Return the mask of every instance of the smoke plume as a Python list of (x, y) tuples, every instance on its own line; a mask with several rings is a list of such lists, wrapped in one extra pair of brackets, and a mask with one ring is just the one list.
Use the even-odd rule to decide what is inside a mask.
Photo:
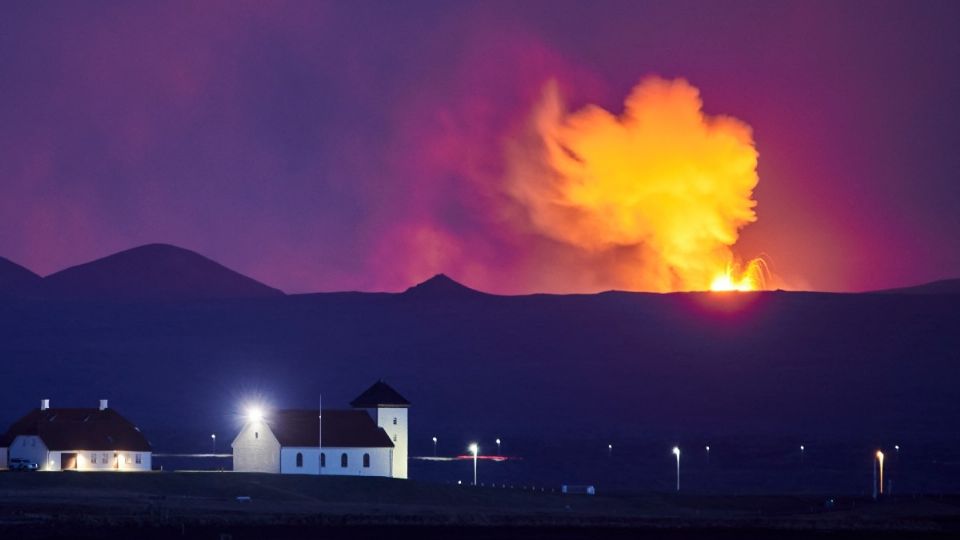
[(508, 142), (506, 191), (520, 207), (529, 231), (576, 250), (588, 259), (606, 266), (607, 279), (621, 288), (662, 292), (691, 290), (730, 289), (748, 290), (764, 287), (762, 261), (753, 260), (740, 267), (732, 249), (742, 227), (756, 220), (753, 191), (757, 184), (757, 152), (749, 125), (732, 117), (705, 115), (699, 90), (683, 79), (667, 80), (651, 76), (637, 84), (626, 99), (623, 112), (617, 115), (592, 104), (574, 112), (567, 111), (555, 84), (549, 84), (532, 115), (528, 131)]

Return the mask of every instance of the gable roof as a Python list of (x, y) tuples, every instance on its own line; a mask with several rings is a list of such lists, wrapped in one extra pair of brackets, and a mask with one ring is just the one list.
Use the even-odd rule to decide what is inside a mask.
[(9, 447), (17, 436), (39, 436), (49, 450), (92, 450), (105, 451), (120, 450), (149, 452), (152, 448), (143, 433), (132, 423), (112, 409), (84, 408), (50, 408), (43, 410), (38, 408), (33, 410), (12, 425), (8, 431), (0, 438), (0, 447)]
[(385, 407), (402, 408), (410, 406), (410, 402), (382, 380), (374, 384), (351, 402), (351, 406), (358, 408), (372, 408)]
[[(375, 423), (365, 410), (322, 410), (322, 447), (362, 448), (377, 448), (394, 446), (386, 432)], [(318, 413), (316, 409), (308, 410), (297, 409), (275, 411), (265, 420), (282, 447), (318, 447)]]

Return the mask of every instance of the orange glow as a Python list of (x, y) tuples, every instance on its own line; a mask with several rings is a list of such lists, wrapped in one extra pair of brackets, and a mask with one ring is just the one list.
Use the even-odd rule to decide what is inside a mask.
[(769, 273), (763, 260), (753, 259), (741, 268), (732, 249), (743, 227), (757, 220), (753, 192), (758, 182), (757, 154), (750, 126), (732, 117), (705, 115), (699, 90), (683, 79), (668, 80), (654, 77), (640, 82), (625, 100), (624, 112), (617, 115), (592, 104), (568, 113), (555, 85), (549, 85), (533, 116), (528, 135), (508, 146), (508, 194), (522, 206), (531, 231), (568, 246), (591, 260), (594, 272), (623, 289), (663, 292), (682, 291), (743, 291), (767, 288)]
[(732, 291), (743, 292), (767, 289), (766, 284), (768, 272), (765, 261), (761, 258), (754, 258), (741, 271), (740, 265), (728, 264), (724, 271), (716, 276), (711, 283), (710, 290), (717, 292), (727, 292)]

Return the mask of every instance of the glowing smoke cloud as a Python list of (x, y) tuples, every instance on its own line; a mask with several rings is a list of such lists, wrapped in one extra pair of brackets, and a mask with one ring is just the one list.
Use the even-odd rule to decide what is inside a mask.
[(613, 281), (623, 288), (663, 292), (685, 290), (751, 290), (765, 287), (763, 262), (755, 259), (740, 267), (732, 249), (742, 227), (756, 220), (752, 195), (757, 183), (757, 153), (749, 126), (733, 117), (704, 115), (699, 91), (683, 79), (648, 78), (636, 86), (625, 101), (625, 111), (619, 117), (593, 104), (571, 114), (564, 107), (555, 85), (549, 85), (533, 115), (530, 132), (509, 144), (507, 191), (524, 209), (530, 226), (535, 232), (575, 248), (600, 261), (616, 261), (608, 271), (614, 274)]

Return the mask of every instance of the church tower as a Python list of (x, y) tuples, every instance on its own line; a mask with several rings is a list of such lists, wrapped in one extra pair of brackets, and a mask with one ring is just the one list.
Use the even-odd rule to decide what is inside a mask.
[(392, 477), (408, 479), (408, 409), (411, 403), (381, 379), (350, 403), (353, 408), (375, 409), (375, 419), (379, 427), (383, 428), (394, 444), (392, 455)]

